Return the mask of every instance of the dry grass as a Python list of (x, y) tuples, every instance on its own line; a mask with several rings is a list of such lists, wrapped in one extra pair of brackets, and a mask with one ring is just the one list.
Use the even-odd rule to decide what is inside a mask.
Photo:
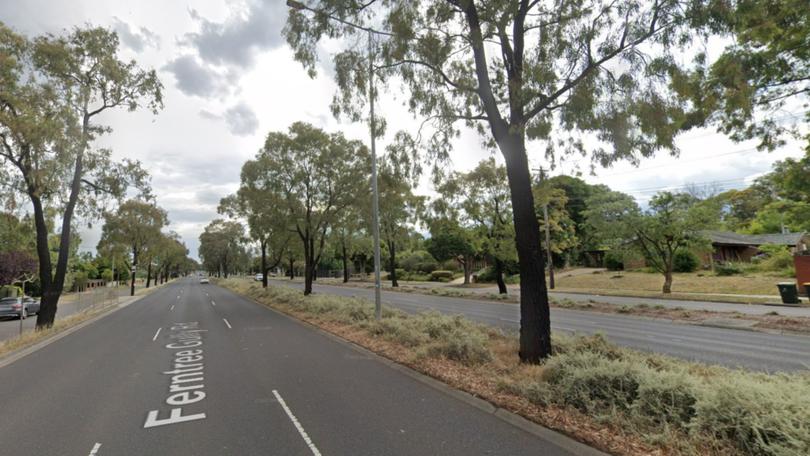
[(276, 309), (320, 327), (375, 352), (548, 427), (564, 432), (603, 450), (620, 455), (695, 455), (699, 454), (785, 456), (810, 455), (810, 374), (769, 375), (702, 365), (653, 354), (645, 354), (611, 345), (599, 336), (569, 338), (554, 334), (555, 354), (541, 366), (518, 363), (516, 336), (454, 317), (432, 314), (412, 316), (386, 308), (382, 322), (375, 322), (370, 301), (326, 295), (303, 296), (299, 291), (277, 286), (264, 291), (259, 285), (242, 280), (227, 280), (219, 283)]
[[(698, 272), (696, 273), (678, 273), (674, 274), (672, 290), (674, 294), (683, 293), (703, 293), (757, 295), (778, 295), (776, 284), (781, 281), (792, 281), (794, 278), (768, 276), (763, 274), (748, 274), (740, 276), (715, 276), (709, 272)], [(605, 271), (599, 273), (568, 276), (564, 274), (557, 277), (556, 284), (559, 291), (569, 290), (594, 292), (615, 291), (636, 291), (660, 294), (664, 276), (658, 274), (639, 272), (626, 272), (618, 273), (610, 271)]]
[(108, 306), (73, 314), (64, 318), (57, 319), (52, 327), (45, 329), (36, 329), (23, 332), (22, 336), (0, 342), (0, 357), (3, 357), (12, 352), (26, 348), (62, 332), (94, 317), (110, 310), (114, 306)]

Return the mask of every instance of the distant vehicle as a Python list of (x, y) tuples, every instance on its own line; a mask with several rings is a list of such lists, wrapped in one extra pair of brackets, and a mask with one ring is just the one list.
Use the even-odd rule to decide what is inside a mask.
[(40, 301), (30, 297), (8, 297), (0, 299), (0, 317), (14, 317), (24, 319), (30, 315), (37, 314), (40, 309)]
[(260, 273), (255, 275), (255, 281), (259, 281), (259, 282), (263, 281), (263, 274)]
[(207, 284), (209, 283), (209, 279), (205, 277), (204, 277), (199, 280), (200, 285), (201, 284)]

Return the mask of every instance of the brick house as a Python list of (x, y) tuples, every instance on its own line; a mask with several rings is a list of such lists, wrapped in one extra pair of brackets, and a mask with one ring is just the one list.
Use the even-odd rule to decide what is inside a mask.
[(712, 242), (712, 256), (706, 260), (717, 262), (750, 262), (753, 257), (761, 252), (759, 246), (766, 244), (782, 245), (788, 247), (791, 253), (800, 253), (810, 249), (810, 234), (805, 232), (795, 233), (747, 235), (732, 232), (714, 231), (708, 231), (704, 234)]

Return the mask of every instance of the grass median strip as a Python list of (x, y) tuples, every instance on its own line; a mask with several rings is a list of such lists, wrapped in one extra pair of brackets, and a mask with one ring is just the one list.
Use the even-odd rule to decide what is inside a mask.
[(429, 313), (411, 315), (385, 307), (381, 322), (374, 321), (373, 305), (367, 300), (326, 295), (303, 296), (300, 291), (284, 287), (263, 288), (246, 280), (230, 279), (218, 283), (263, 304), (306, 321), (378, 353), (552, 429), (556, 429), (615, 455), (680, 455), (701, 454), (786, 456), (810, 454), (810, 377), (807, 373), (771, 375), (704, 365), (617, 347), (600, 336), (570, 337), (554, 334), (555, 354), (542, 365), (522, 365), (517, 361), (517, 336), (458, 317)]

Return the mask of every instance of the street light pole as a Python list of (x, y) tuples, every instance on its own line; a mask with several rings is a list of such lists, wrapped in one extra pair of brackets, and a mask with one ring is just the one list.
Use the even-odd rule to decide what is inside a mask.
[(369, 29), (368, 34), (369, 83), (370, 123), (371, 164), (372, 168), (371, 184), (372, 188), (372, 215), (375, 280), (375, 316), (376, 320), (380, 320), (382, 316), (381, 301), (381, 261), (380, 244), (379, 221), (379, 200), (377, 174), (376, 153), (376, 123), (374, 107), (374, 95), (373, 38), (371, 31)]
[(373, 59), (374, 55), (373, 42), (373, 34), (392, 36), (391, 33), (372, 29), (340, 18), (323, 11), (312, 8), (296, 0), (286, 0), (287, 6), (297, 11), (309, 11), (313, 13), (354, 28), (358, 30), (367, 32), (368, 36), (369, 82), (370, 128), (371, 163), (372, 169), (371, 183), (372, 189), (372, 221), (375, 279), (375, 319), (380, 320), (382, 316), (381, 301), (381, 262), (379, 224), (379, 198), (377, 180), (376, 147), (376, 123), (374, 107), (374, 68)]

